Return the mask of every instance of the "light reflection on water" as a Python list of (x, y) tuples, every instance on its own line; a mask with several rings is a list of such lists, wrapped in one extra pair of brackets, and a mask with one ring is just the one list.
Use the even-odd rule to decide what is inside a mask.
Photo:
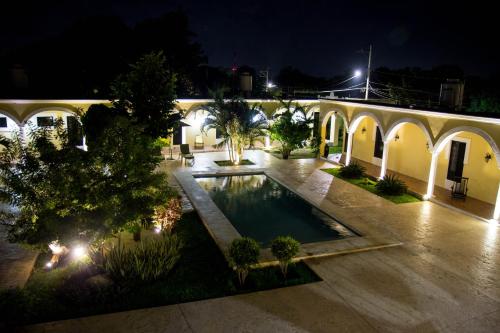
[(331, 240), (354, 236), (355, 234), (333, 219), (312, 206), (297, 195), (264, 175), (245, 175), (243, 176), (206, 177), (196, 179), (200, 186), (205, 189), (215, 203), (232, 223), (241, 235), (254, 238), (264, 246), (268, 246), (272, 239), (280, 235), (290, 235), (302, 243), (306, 243)]

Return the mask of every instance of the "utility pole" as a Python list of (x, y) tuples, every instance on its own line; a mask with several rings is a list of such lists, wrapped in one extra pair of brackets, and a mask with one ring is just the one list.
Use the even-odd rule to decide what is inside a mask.
[(371, 67), (371, 60), (372, 50), (372, 46), (370, 43), (368, 62), (367, 74), (366, 81), (365, 100), (368, 100), (369, 92), (370, 75)]

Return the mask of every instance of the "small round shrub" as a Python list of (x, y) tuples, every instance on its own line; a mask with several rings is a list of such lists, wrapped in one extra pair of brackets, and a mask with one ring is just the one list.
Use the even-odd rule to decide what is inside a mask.
[(251, 265), (258, 263), (258, 259), (260, 254), (260, 248), (258, 243), (253, 239), (246, 237), (241, 238), (233, 240), (229, 248), (229, 256), (231, 260), (231, 264), (237, 272), (240, 285), (243, 285), (250, 269)]
[(364, 176), (366, 170), (363, 166), (358, 163), (354, 161), (349, 164), (349, 165), (341, 167), (339, 171), (339, 175), (344, 178), (353, 179), (358, 179)]
[(296, 240), (290, 236), (279, 236), (271, 242), (271, 250), (273, 254), (279, 261), (281, 270), (285, 278), (287, 274), (288, 266), (292, 261), (293, 257), (299, 252), (300, 248), (300, 243)]
[(407, 187), (405, 183), (395, 175), (386, 175), (383, 179), (379, 180), (375, 186), (377, 191), (382, 194), (389, 195), (401, 195), (407, 192)]

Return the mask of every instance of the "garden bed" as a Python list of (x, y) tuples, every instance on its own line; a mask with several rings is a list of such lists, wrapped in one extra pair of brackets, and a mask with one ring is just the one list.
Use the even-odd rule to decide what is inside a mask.
[(88, 264), (73, 264), (66, 267), (47, 271), (43, 268), (46, 257), (40, 256), (35, 269), (25, 288), (0, 292), (0, 322), (12, 325), (20, 325), (114, 312), (172, 304), (250, 292), (319, 281), (319, 277), (302, 261), (290, 267), (288, 279), (284, 280), (278, 267), (266, 267), (251, 271), (243, 288), (239, 287), (236, 275), (229, 267), (225, 259), (199, 219), (196, 213), (192, 212), (184, 215), (176, 226), (174, 231), (184, 244), (181, 258), (172, 272), (164, 279), (156, 282), (125, 287), (111, 283), (94, 267)]
[(247, 159), (242, 159), (239, 164), (235, 164), (231, 161), (230, 160), (226, 160), (214, 161), (218, 166), (223, 166), (221, 167), (227, 166), (246, 165), (254, 165), (256, 164)]
[(422, 200), (411, 193), (407, 193), (400, 195), (388, 195), (382, 194), (378, 192), (375, 186), (377, 182), (376, 180), (365, 176), (361, 178), (357, 179), (353, 179), (347, 178), (340, 176), (339, 172), (340, 168), (330, 168), (326, 169), (320, 169), (323, 171), (357, 186), (377, 195), (393, 202), (397, 204), (405, 203), (418, 202)]
[[(311, 159), (316, 158), (316, 154), (315, 154), (309, 149), (298, 149), (293, 151), (292, 151), (288, 158), (289, 159)], [(263, 150), (266, 152), (277, 158), (282, 159), (283, 159), (281, 152), (277, 150)]]

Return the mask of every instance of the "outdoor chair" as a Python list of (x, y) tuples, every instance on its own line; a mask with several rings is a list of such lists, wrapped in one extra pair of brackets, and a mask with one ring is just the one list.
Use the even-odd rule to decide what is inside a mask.
[(190, 165), (194, 165), (195, 159), (194, 155), (190, 152), (189, 144), (182, 144), (180, 145), (180, 149), (181, 165), (184, 158), (184, 165), (187, 165), (187, 161), (190, 161)]
[(463, 199), (465, 200), (467, 193), (468, 178), (464, 177), (456, 177), (454, 181), (452, 188), (452, 198), (458, 198)]
[(194, 149), (197, 150), (204, 149), (204, 144), (203, 139), (201, 135), (197, 135), (195, 136)]

